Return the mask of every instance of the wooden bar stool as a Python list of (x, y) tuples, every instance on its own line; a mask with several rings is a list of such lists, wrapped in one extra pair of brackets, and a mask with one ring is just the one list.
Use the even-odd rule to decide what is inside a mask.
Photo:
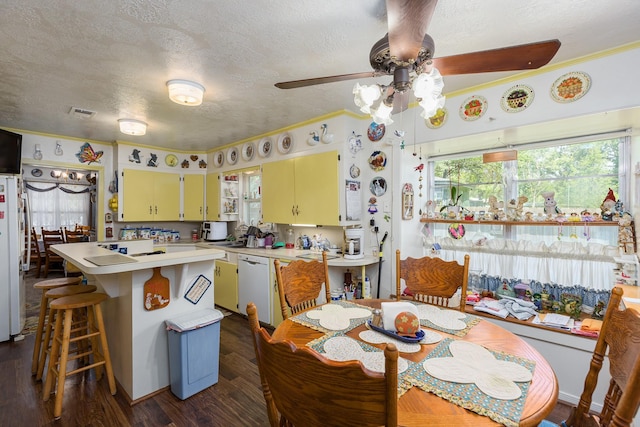
[(38, 359), (38, 366), (36, 372), (36, 380), (41, 380), (44, 372), (44, 368), (47, 358), (47, 356), (50, 352), (51, 347), (50, 345), (55, 323), (55, 315), (51, 310), (51, 302), (58, 298), (75, 295), (95, 292), (97, 288), (95, 285), (69, 285), (47, 290), (44, 296), (49, 304), (49, 313), (46, 320), (47, 320), (43, 327), (45, 334), (40, 346), (40, 351)]
[[(112, 396), (116, 394), (116, 386), (111, 363), (100, 303), (108, 299), (107, 295), (103, 293), (89, 293), (63, 297), (53, 300), (50, 304), (51, 313), (57, 311), (50, 361), (43, 392), (43, 400), (48, 401), (53, 385), (57, 379), (57, 385), (54, 412), (55, 420), (61, 417), (65, 377), (95, 368), (97, 381), (102, 377), (104, 365)], [(74, 321), (74, 316), (79, 313), (79, 309), (86, 309), (86, 328), (82, 329), (83, 333), (72, 336), (72, 325)], [(71, 343), (78, 342), (90, 340), (90, 345), (86, 353), (80, 353), (69, 359), (69, 348)], [(68, 362), (91, 355), (93, 356), (91, 363), (71, 370), (67, 370)]]
[(42, 290), (39, 318), (35, 338), (31, 369), (32, 375), (36, 375), (39, 360), (44, 330), (45, 321), (48, 315), (48, 303), (49, 299), (46, 295), (46, 292), (52, 289), (72, 285), (78, 285), (82, 279), (81, 277), (67, 277), (63, 278), (45, 280), (34, 284), (34, 289), (38, 289)]

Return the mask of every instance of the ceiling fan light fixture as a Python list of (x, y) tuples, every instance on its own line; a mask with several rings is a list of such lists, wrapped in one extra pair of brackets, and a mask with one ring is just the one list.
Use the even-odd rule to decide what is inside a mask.
[(120, 119), (118, 120), (120, 131), (125, 134), (135, 136), (141, 136), (146, 134), (147, 123), (139, 120), (131, 119)]
[(374, 122), (378, 124), (383, 124), (387, 126), (393, 123), (393, 121), (390, 116), (393, 109), (393, 99), (394, 98), (390, 97), (385, 100), (381, 102), (377, 109), (371, 112), (371, 115)]
[(198, 83), (186, 80), (173, 79), (166, 83), (169, 93), (169, 98), (174, 102), (181, 105), (192, 106), (197, 106), (202, 104), (205, 88)]
[(360, 111), (366, 114), (371, 114), (371, 108), (375, 101), (379, 99), (381, 95), (381, 88), (377, 85), (361, 85), (358, 83), (356, 83), (353, 89), (354, 98), (354, 102), (360, 109)]
[(445, 98), (442, 94), (444, 83), (442, 76), (436, 68), (432, 68), (430, 72), (418, 74), (414, 80), (412, 85), (415, 97), (419, 100), (419, 105), (424, 109), (421, 115), (425, 120), (435, 115), (438, 109), (443, 107), (445, 102)]

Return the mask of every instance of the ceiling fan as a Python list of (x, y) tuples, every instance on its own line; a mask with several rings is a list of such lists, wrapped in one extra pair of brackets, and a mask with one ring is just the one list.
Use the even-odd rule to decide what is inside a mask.
[(536, 69), (548, 63), (559, 49), (561, 43), (558, 39), (449, 56), (434, 59), (435, 42), (426, 32), (438, 0), (386, 0), (388, 27), (388, 33), (373, 45), (370, 54), (370, 61), (373, 71), (305, 79), (276, 83), (275, 86), (282, 89), (289, 89), (348, 80), (393, 75), (393, 81), (387, 86), (378, 85), (384, 103), (396, 113), (406, 109), (409, 101), (409, 91), (416, 76), (423, 74), (431, 74), (438, 78), (442, 75), (468, 74), (490, 72)]

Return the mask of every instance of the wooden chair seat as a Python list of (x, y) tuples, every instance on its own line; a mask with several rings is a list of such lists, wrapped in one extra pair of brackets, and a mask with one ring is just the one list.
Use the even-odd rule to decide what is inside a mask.
[[(43, 400), (48, 401), (52, 388), (56, 386), (54, 410), (54, 418), (59, 419), (62, 414), (64, 387), (66, 377), (95, 368), (97, 380), (101, 379), (104, 369), (107, 377), (111, 394), (115, 396), (116, 386), (111, 363), (100, 303), (108, 299), (107, 295), (103, 293), (82, 293), (63, 297), (53, 300), (50, 304), (51, 312), (57, 312), (51, 352), (51, 358), (43, 391)], [(76, 329), (77, 333), (72, 335), (72, 328), (77, 314), (82, 313), (82, 309), (86, 309), (86, 316), (79, 321), (86, 322), (82, 327)], [(69, 346), (74, 343), (78, 343), (83, 351), (69, 358)], [(67, 367), (68, 363), (78, 359), (91, 361), (78, 367)]]
[(34, 349), (32, 359), (32, 375), (36, 374), (39, 361), (41, 346), (43, 338), (45, 321), (49, 313), (48, 304), (49, 299), (46, 295), (46, 292), (52, 289), (72, 285), (77, 285), (81, 282), (81, 277), (66, 277), (64, 278), (51, 279), (38, 282), (34, 284), (34, 289), (38, 289), (42, 291), (38, 323), (35, 335)]
[(407, 292), (413, 300), (444, 307), (451, 307), (450, 301), (460, 288), (460, 300), (457, 308), (464, 313), (465, 309), (469, 270), (469, 255), (465, 255), (463, 266), (454, 261), (445, 261), (439, 258), (426, 256), (418, 259), (409, 257), (401, 261), (400, 250), (396, 250), (396, 297), (399, 301), (402, 297), (402, 280), (404, 280)]
[(330, 289), (326, 251), (322, 255), (323, 261), (310, 261), (296, 260), (292, 261), (286, 266), (281, 266), (280, 261), (275, 259), (274, 264), (282, 314), (284, 319), (288, 318), (292, 315), (316, 306), (322, 287), (324, 284), (326, 302), (330, 302)]
[[(51, 351), (50, 345), (54, 330), (55, 322), (55, 317), (50, 308), (51, 301), (64, 297), (95, 292), (98, 288), (94, 285), (83, 285), (75, 284), (65, 286), (55, 287), (44, 292), (43, 302), (49, 306), (48, 315), (43, 323), (43, 329), (44, 337), (41, 342), (36, 373), (36, 380), (42, 379), (47, 358)], [(58, 279), (51, 279), (62, 281), (65, 279), (74, 280), (82, 280), (78, 277)], [(46, 305), (41, 305), (41, 314), (42, 308)]]
[(397, 426), (397, 372), (398, 352), (394, 344), (387, 344), (384, 351), (385, 361), (385, 374), (369, 371), (358, 361), (337, 362), (329, 360), (308, 347), (298, 348), (291, 341), (273, 341), (265, 329), (260, 327), (257, 310), (253, 303), (249, 303), (247, 308), (261, 381), (271, 427), (286, 426), (325, 427), (332, 426)]

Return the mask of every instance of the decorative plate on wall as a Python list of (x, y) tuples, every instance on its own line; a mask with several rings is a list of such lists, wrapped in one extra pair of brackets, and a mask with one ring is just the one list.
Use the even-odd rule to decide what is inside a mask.
[(479, 119), (486, 112), (488, 105), (486, 98), (482, 96), (475, 95), (468, 98), (464, 101), (460, 107), (459, 112), (461, 118), (466, 121), (473, 121)]
[(253, 159), (255, 152), (255, 146), (253, 142), (248, 142), (243, 145), (243, 146), (241, 154), (244, 161), (250, 161)]
[(165, 161), (166, 165), (170, 167), (174, 167), (177, 166), (179, 161), (177, 157), (173, 154), (170, 154), (165, 157)]
[(224, 161), (224, 153), (221, 151), (219, 151), (214, 154), (213, 162), (214, 160), (214, 166), (216, 167), (220, 167), (223, 165)]
[(376, 171), (380, 171), (384, 169), (386, 165), (387, 160), (386, 155), (384, 152), (380, 151), (374, 151), (369, 158), (369, 163), (372, 169)]
[(383, 138), (386, 129), (384, 124), (380, 124), (373, 122), (369, 125), (367, 132), (367, 135), (370, 140), (374, 142), (379, 140)]
[(387, 185), (386, 180), (382, 177), (378, 176), (373, 178), (370, 184), (370, 190), (372, 194), (378, 197), (379, 197), (385, 194), (387, 190)]
[(42, 170), (37, 168), (33, 169), (31, 171), (32, 176), (37, 177), (41, 177), (43, 174)]
[(591, 82), (589, 75), (583, 72), (570, 72), (557, 79), (553, 84), (551, 90), (551, 96), (554, 101), (562, 103), (566, 103), (576, 101), (585, 95), (590, 88)]
[(231, 147), (227, 153), (227, 161), (229, 165), (233, 165), (237, 163), (239, 156), (238, 148), (236, 147)]
[(359, 168), (354, 164), (352, 164), (350, 168), (350, 177), (354, 179), (359, 177), (360, 173), (360, 168)]
[(432, 129), (436, 129), (444, 125), (448, 116), (447, 108), (443, 107), (438, 109), (434, 115), (430, 117), (425, 119), (425, 123), (427, 127)]
[(530, 86), (524, 85), (515, 85), (506, 91), (503, 95), (500, 102), (502, 109), (506, 112), (513, 113), (523, 111), (530, 106), (534, 98), (534, 91)]
[(278, 144), (277, 146), (278, 150), (281, 154), (285, 154), (289, 152), (291, 150), (293, 143), (292, 137), (287, 133), (282, 133), (284, 134), (281, 134), (278, 140)]
[(261, 157), (265, 158), (269, 156), (270, 155), (272, 151), (273, 145), (272, 141), (268, 137), (264, 137), (259, 143), (258, 148), (258, 153)]

